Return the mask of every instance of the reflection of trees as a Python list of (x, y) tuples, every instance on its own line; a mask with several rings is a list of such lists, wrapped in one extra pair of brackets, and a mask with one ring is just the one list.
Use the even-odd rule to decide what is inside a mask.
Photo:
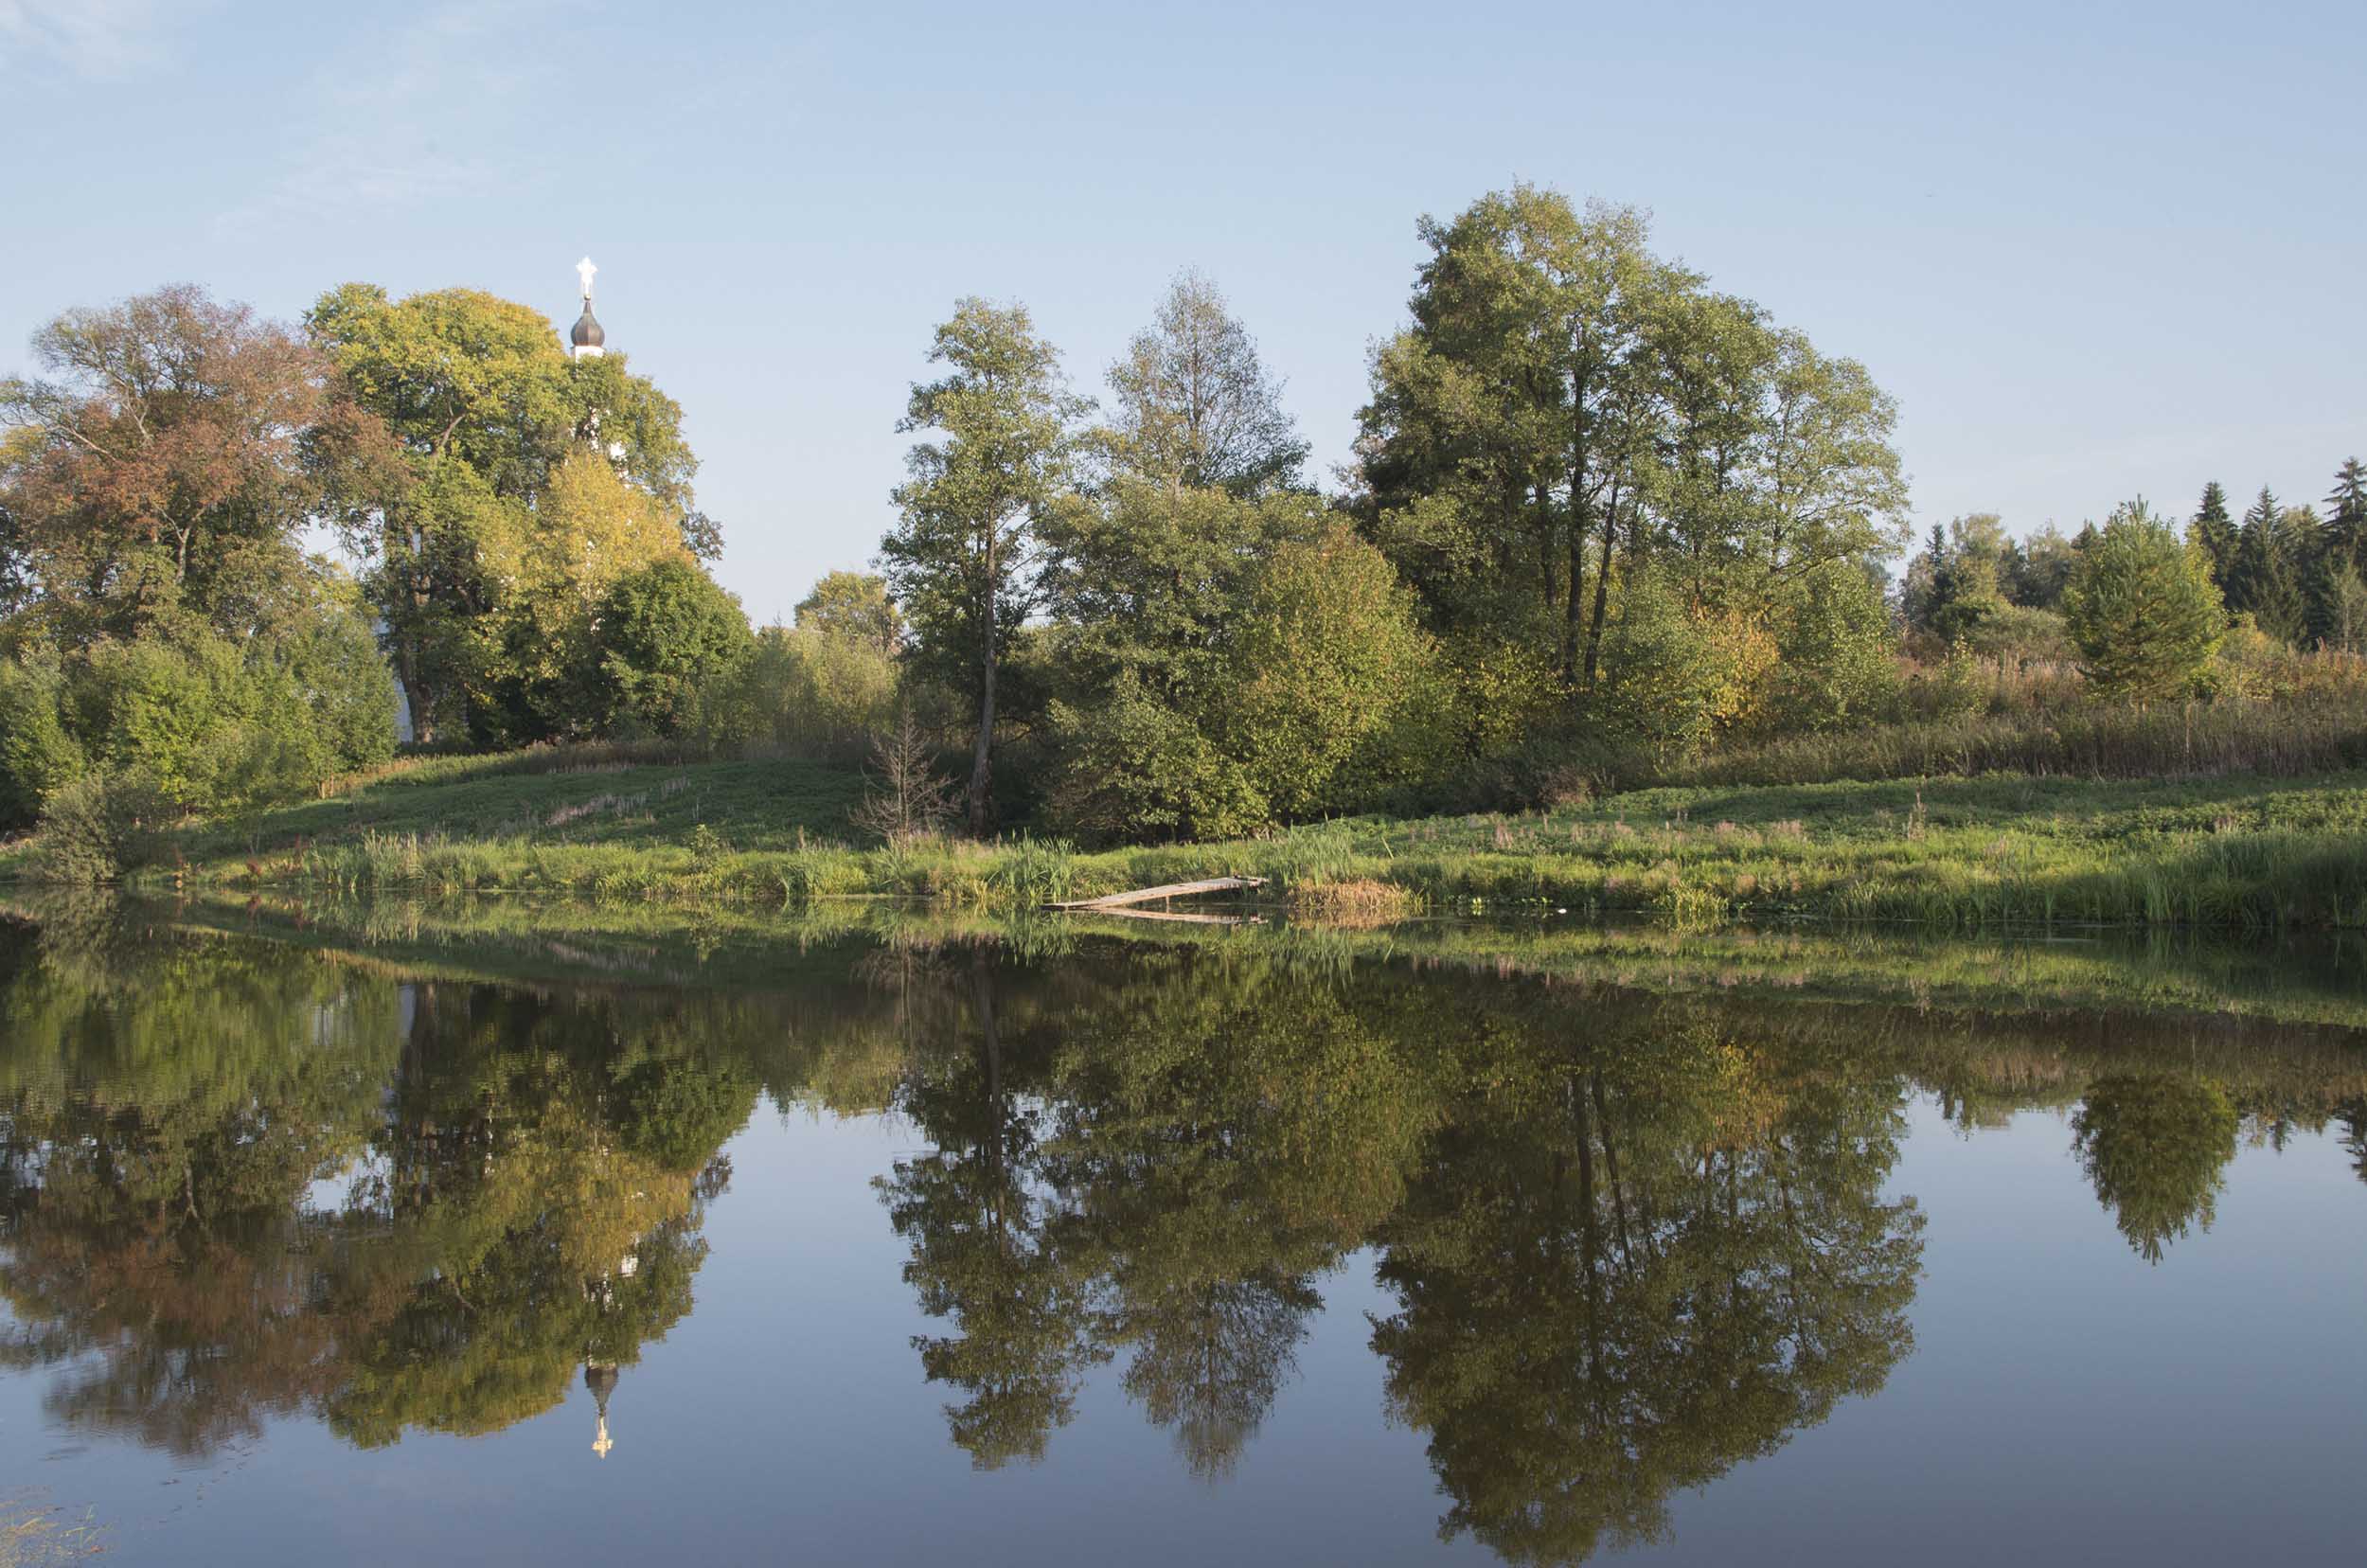
[[(193, 1453), (258, 1430), (265, 1416), (312, 1410), (356, 1442), (392, 1442), (406, 1427), (485, 1432), (557, 1403), (580, 1363), (628, 1363), (685, 1312), (700, 1258), (701, 1174), (718, 1144), (744, 1120), (756, 1092), (739, 1075), (662, 1048), (617, 1011), (465, 986), (409, 986), (290, 951), (241, 942), (119, 971), (42, 964), (0, 982), (10, 1046), (55, 1056), (0, 1062), (16, 1084), (0, 1123), (0, 1284), (20, 1327), (0, 1351), (20, 1363), (75, 1362), (48, 1396), (59, 1418)], [(315, 1203), (314, 1185), (335, 1177), (344, 1201)], [(231, 989), (178, 984), (183, 965)]]
[(1312, 1284), (1392, 1203), (1420, 1122), (1392, 1047), (1331, 987), (1304, 987), (1260, 964), (1233, 969), (1168, 956), (1038, 983), (979, 960), (965, 978), (964, 1048), (926, 1060), (903, 1104), (937, 1147), (882, 1185), (894, 1223), (915, 1247), (908, 1274), (931, 1314), (952, 1318), (959, 1334), (918, 1342), (927, 1374), (970, 1390), (971, 1402), (948, 1410), (957, 1438), (985, 1463), (1041, 1454), (1050, 1429), (1066, 1421), (1076, 1381), (1085, 1367), (1127, 1351), (1125, 1386), (1202, 1475), (1228, 1471), (1294, 1366), (1295, 1349), (1319, 1301)]
[(2343, 1109), (2339, 1117), (2343, 1129), (2340, 1146), (2351, 1156), (2353, 1167), (2362, 1181), (2367, 1181), (2367, 1105), (2354, 1105)]
[(1881, 1201), (1899, 1127), (1895, 1084), (1783, 1073), (1695, 1028), (1578, 1056), (1539, 1043), (1481, 1063), (1456, 1117), (1433, 1138), (1404, 1210), (1384, 1227), (1380, 1278), (1399, 1294), (1399, 1310), (1374, 1326), (1395, 1413), (1429, 1433), (1431, 1458), (1452, 1503), (1441, 1531), (1468, 1531), (1512, 1561), (1576, 1562), (1598, 1548), (1657, 1538), (1671, 1491), (1702, 1484), (1823, 1419), (1841, 1398), (1876, 1391), (1912, 1341), (1903, 1316), (1919, 1268), (1921, 1218), (1910, 1201)]
[(1188, 1466), (1206, 1478), (1227, 1473), (1295, 1367), (1295, 1351), (1321, 1299), (1312, 1285), (1396, 1203), (1428, 1106), (1390, 1029), (1378, 1024), (1394, 993), (1367, 996), (1257, 965), (1179, 964), (1171, 958), (1132, 965), (1122, 983), (1095, 988), (1062, 1012), (1055, 1157), (1103, 1281), (1095, 1330), (1111, 1348), (1130, 1350), (1124, 1386), (1155, 1423), (1170, 1429)]
[(968, 973), (959, 1047), (924, 1060), (904, 1104), (936, 1147), (882, 1185), (924, 1308), (956, 1331), (918, 1342), (925, 1372), (969, 1395), (948, 1412), (955, 1438), (985, 1463), (1041, 1454), (1088, 1365), (1124, 1353), (1126, 1388), (1202, 1476), (1228, 1472), (1290, 1375), (1325, 1269), (1374, 1238), (1401, 1310), (1374, 1327), (1396, 1414), (1430, 1432), (1432, 1459), (1455, 1505), (1445, 1522), (1522, 1560), (1561, 1561), (1660, 1530), (1666, 1495), (1778, 1446), (1846, 1396), (1877, 1390), (1910, 1342), (1903, 1316), (1919, 1265), (1921, 1215), (1879, 1193), (1897, 1154), (1900, 1083), (1751, 1053), (1679, 1011), (1586, 1050), (1539, 1025), (1573, 1021), (1520, 990), (1371, 976), (1352, 987), (1266, 965), (1161, 954), (1112, 971), (1033, 979), (978, 961)]
[(2078, 1149), (2098, 1195), (2149, 1257), (2210, 1211), (2239, 1114), (2269, 1131), (2344, 1117), (2363, 1169), (2367, 1120), (2348, 1059), (2311, 1057), (2253, 1078), (2255, 1051), (2206, 1061), (2234, 1089), (2156, 1071), (2157, 1042), (2032, 1031), (2002, 1040), (1960, 1021), (1868, 1011), (1654, 1000), (1368, 963), (1308, 964), (1246, 940), (1196, 951), (1077, 939), (1049, 966), (901, 930), (869, 955), (803, 950), (772, 991), (526, 989), (400, 978), (367, 955), (325, 957), (244, 940), (121, 942), (101, 928), (34, 958), (0, 936), (0, 1285), (19, 1322), (0, 1356), (60, 1366), (51, 1408), (72, 1422), (195, 1452), (299, 1412), (363, 1444), (418, 1430), (488, 1432), (558, 1402), (579, 1374), (596, 1395), (690, 1308), (703, 1207), (728, 1175), (714, 1150), (749, 1114), (759, 1078), (783, 1101), (866, 1114), (891, 1102), (930, 1143), (879, 1185), (933, 1332), (916, 1341), (922, 1372), (946, 1388), (952, 1436), (982, 1467), (1041, 1455), (1092, 1368), (1106, 1363), (1197, 1475), (1228, 1474), (1290, 1382), (1329, 1269), (1369, 1246), (1395, 1307), (1371, 1326), (1394, 1416), (1420, 1429), (1450, 1506), (1443, 1523), (1519, 1560), (1563, 1561), (1663, 1530), (1671, 1491), (1708, 1481), (1880, 1384), (1903, 1350), (1922, 1221), (1909, 1203), (1884, 1203), (1905, 1084), (1931, 1086), (1968, 1130), (2079, 1098)]
[(990, 955), (979, 953), (965, 979), (970, 1009), (959, 1025), (970, 1047), (941, 1056), (915, 1078), (906, 1108), (931, 1133), (935, 1151), (898, 1165), (881, 1185), (896, 1232), (913, 1241), (913, 1257), (904, 1272), (929, 1315), (950, 1319), (956, 1333), (916, 1339), (927, 1378), (953, 1385), (968, 1397), (946, 1410), (954, 1439), (981, 1469), (1041, 1456), (1050, 1430), (1068, 1422), (1078, 1376), (1100, 1354), (1082, 1335), (1088, 1280), (1066, 1245), (1067, 1201), (1041, 1174), (1041, 1107), (1025, 1091), (1041, 1074), (1038, 1060), (1007, 1050)]
[(2240, 1116), (2225, 1090), (2208, 1081), (2172, 1075), (2122, 1073), (2100, 1078), (2091, 1082), (2073, 1123), (2081, 1161), (2100, 1201), (2114, 1212), (2119, 1230), (2147, 1261), (2159, 1263), (2168, 1242), (2182, 1238), (2195, 1223), (2210, 1228), (2225, 1164), (2234, 1156)]

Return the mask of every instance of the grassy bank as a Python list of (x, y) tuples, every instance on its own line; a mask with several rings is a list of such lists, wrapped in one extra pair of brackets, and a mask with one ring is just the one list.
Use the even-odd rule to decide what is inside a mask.
[[(1361, 882), (1399, 889), (1425, 907), (1647, 913), (1682, 928), (1787, 916), (1906, 921), (1945, 930), (2079, 922), (2252, 929), (2367, 928), (2367, 773), (2110, 781), (2001, 775), (1860, 783), (1660, 787), (1544, 811), (1407, 820), (1362, 819), (1309, 826), (1254, 841), (1081, 853), (1038, 841), (853, 848), (845, 823), (861, 781), (845, 771), (789, 760), (682, 765), (568, 759), (562, 752), (531, 768), (512, 758), (435, 761), (364, 783), (341, 796), (178, 829), (161, 861), (133, 879), (140, 886), (350, 894), (507, 892), (774, 906), (871, 894), (928, 899), (951, 906), (1001, 909), (1219, 873), (1266, 877), (1274, 902), (1321, 900), (1322, 890)], [(21, 846), (0, 858), (0, 874), (33, 875), (39, 847)]]

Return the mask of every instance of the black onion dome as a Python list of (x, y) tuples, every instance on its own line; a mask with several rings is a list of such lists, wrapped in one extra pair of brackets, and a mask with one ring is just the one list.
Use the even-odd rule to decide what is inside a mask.
[(587, 301), (581, 315), (574, 325), (570, 334), (571, 344), (577, 347), (604, 347), (604, 330), (595, 317)]

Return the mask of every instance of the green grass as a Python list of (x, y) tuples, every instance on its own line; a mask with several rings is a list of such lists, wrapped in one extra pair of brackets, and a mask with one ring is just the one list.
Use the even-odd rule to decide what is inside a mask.
[[(2092, 923), (2236, 929), (2367, 928), (2367, 773), (2117, 781), (2009, 775), (1861, 783), (1655, 788), (1550, 811), (1400, 820), (1363, 818), (1298, 828), (1264, 840), (1081, 853), (1038, 839), (861, 848), (846, 824), (861, 783), (852, 772), (797, 760), (524, 768), (513, 758), (436, 760), (394, 773), (342, 796), (181, 830), (174, 864), (142, 874), (146, 885), (352, 893), (542, 892), (604, 898), (799, 905), (859, 894), (922, 898), (953, 908), (1006, 908), (1223, 873), (1268, 878), (1267, 899), (1359, 880), (1404, 888), (1433, 909), (1645, 913), (1685, 930), (1783, 916), (1906, 923), (1950, 930)], [(0, 852), (0, 875), (27, 869), (27, 851)]]

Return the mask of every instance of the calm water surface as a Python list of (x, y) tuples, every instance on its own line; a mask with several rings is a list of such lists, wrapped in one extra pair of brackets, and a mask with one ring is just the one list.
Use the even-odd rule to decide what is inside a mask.
[(1126, 1563), (2358, 1561), (2355, 1496), (2367, 1442), (2367, 1054), (2329, 1003), (2288, 1024), (2055, 1006), (2038, 1013), (1580, 984), (1356, 955), (1332, 943), (839, 935), (703, 979), (702, 954), (544, 944), (558, 981), (456, 951), (201, 931), (152, 918), (0, 925), (0, 1508), (81, 1525), (123, 1563)]

